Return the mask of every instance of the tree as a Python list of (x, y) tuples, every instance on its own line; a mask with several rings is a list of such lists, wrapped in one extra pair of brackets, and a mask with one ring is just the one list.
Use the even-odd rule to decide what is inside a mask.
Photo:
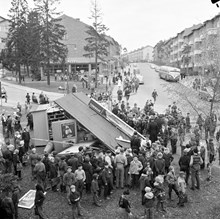
[(155, 50), (154, 55), (154, 59), (155, 63), (159, 64), (160, 65), (164, 64), (164, 41), (160, 40), (155, 46), (154, 49), (155, 47), (154, 52)]
[(60, 24), (61, 19), (56, 17), (60, 16), (60, 12), (57, 12), (57, 8), (56, 5), (59, 4), (60, 0), (34, 0), (35, 4), (35, 9), (37, 12), (39, 16), (39, 22), (41, 27), (40, 31), (41, 35), (40, 42), (40, 47), (42, 59), (43, 64), (46, 66), (47, 76), (47, 84), (50, 85), (50, 62), (53, 60), (58, 60), (63, 59), (64, 54), (67, 54), (66, 49), (67, 51), (66, 47), (62, 42), (63, 38), (66, 32), (64, 26)]
[(7, 37), (6, 48), (7, 57), (12, 66), (14, 66), (16, 72), (16, 76), (18, 72), (19, 78), (19, 83), (21, 83), (21, 66), (24, 62), (25, 57), (26, 37), (25, 39), (26, 27), (26, 20), (28, 12), (28, 5), (26, 0), (12, 0), (11, 4), (12, 6), (9, 11), (10, 23), (9, 32)]
[(203, 90), (207, 91), (211, 97), (210, 100), (211, 104), (210, 105), (210, 114), (212, 114), (214, 106), (214, 102), (215, 103), (220, 100), (220, 32), (219, 28), (215, 28), (217, 29), (209, 29), (204, 35), (201, 48), (202, 48), (202, 53), (199, 61), (201, 62), (203, 66), (203, 70), (201, 76), (202, 86)]
[(26, 57), (25, 64), (26, 62), (27, 72), (29, 76), (29, 68), (30, 68), (33, 75), (35, 75), (40, 74), (39, 70), (40, 68), (40, 64), (42, 60), (41, 53), (40, 45), (41, 31), (41, 27), (39, 23), (39, 16), (37, 12), (37, 11), (32, 10), (28, 15), (27, 22), (26, 41), (27, 41), (26, 46)]
[(108, 29), (102, 22), (102, 15), (101, 10), (98, 6), (96, 0), (93, 0), (92, 3), (91, 15), (90, 19), (94, 21), (93, 22), (92, 26), (88, 26), (88, 30), (85, 32), (90, 36), (85, 39), (87, 41), (87, 45), (84, 48), (86, 52), (85, 56), (94, 57), (95, 57), (95, 85), (96, 89), (98, 84), (98, 58), (102, 59), (103, 56), (107, 56), (108, 54), (109, 41), (105, 38), (105, 33)]
[(189, 55), (191, 51), (191, 47), (190, 45), (185, 43), (183, 47), (182, 54), (182, 60), (183, 64), (186, 69), (186, 72), (188, 76), (188, 67), (191, 59), (190, 55)]

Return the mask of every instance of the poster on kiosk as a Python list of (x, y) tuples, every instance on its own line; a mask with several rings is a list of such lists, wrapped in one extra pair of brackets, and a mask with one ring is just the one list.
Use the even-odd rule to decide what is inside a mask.
[(69, 120), (64, 120), (53, 122), (52, 125), (53, 134), (54, 146), (55, 151), (59, 152), (62, 151), (67, 148), (74, 145), (77, 141), (77, 133), (76, 120), (72, 119), (67, 119)]

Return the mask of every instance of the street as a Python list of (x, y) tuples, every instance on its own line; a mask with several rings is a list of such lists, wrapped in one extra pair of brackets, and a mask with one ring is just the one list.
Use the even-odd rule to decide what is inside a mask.
[[(29, 93), (30, 95), (31, 96), (33, 92), (35, 93), (37, 97), (38, 97), (41, 92), (41, 90), (35, 89), (20, 85), (6, 82), (5, 81), (3, 82), (2, 80), (2, 85), (6, 90), (8, 98), (7, 103), (5, 103), (5, 99), (2, 99), (2, 106), (11, 107), (16, 107), (18, 102), (22, 105), (23, 109), (25, 104), (26, 98), (26, 94)], [(63, 97), (64, 94), (60, 93), (50, 92), (43, 91), (43, 93), (47, 95), (50, 101), (52, 101), (61, 97)]]
[[(131, 94), (129, 101), (131, 107), (136, 103), (141, 109), (144, 107), (147, 100), (153, 100), (152, 96), (151, 96), (154, 89), (156, 89), (158, 96), (154, 107), (156, 112), (163, 114), (168, 105), (172, 104), (173, 100), (171, 100), (169, 95), (168, 92), (164, 86), (165, 85), (170, 82), (165, 81), (159, 78), (158, 74), (154, 69), (150, 68), (150, 64), (148, 63), (138, 63), (137, 66), (140, 70), (140, 72), (144, 77), (144, 84), (139, 86), (139, 88), (137, 94)], [(116, 96), (115, 96), (117, 92), (117, 85), (116, 87), (113, 94), (116, 99), (118, 97)]]

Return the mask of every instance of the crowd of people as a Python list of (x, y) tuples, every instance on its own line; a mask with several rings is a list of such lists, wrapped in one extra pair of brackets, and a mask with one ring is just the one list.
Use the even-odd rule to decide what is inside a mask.
[[(114, 151), (106, 150), (96, 150), (80, 147), (78, 153), (60, 156), (57, 152), (38, 154), (36, 148), (30, 147), (30, 135), (28, 130), (32, 127), (22, 127), (18, 124), (22, 113), (18, 104), (16, 113), (12, 116), (2, 115), (2, 122), (3, 132), (6, 137), (6, 150), (0, 151), (0, 168), (1, 174), (11, 174), (16, 175), (18, 180), (22, 180), (22, 174), (30, 165), (32, 179), (36, 184), (35, 213), (41, 219), (46, 218), (43, 209), (45, 197), (44, 191), (66, 193), (66, 203), (72, 206), (72, 219), (82, 215), (81, 199), (86, 194), (90, 197), (94, 206), (101, 207), (116, 194), (123, 191), (118, 201), (117, 215), (121, 218), (130, 218), (134, 214), (129, 196), (134, 191), (140, 191), (140, 205), (144, 205), (142, 214), (149, 218), (154, 218), (155, 212), (166, 212), (166, 200), (173, 201), (173, 190), (176, 194), (177, 206), (182, 207), (187, 203), (189, 190), (200, 190), (201, 186), (199, 172), (207, 167), (208, 171), (207, 181), (212, 179), (211, 168), (216, 156), (216, 146), (219, 152), (220, 131), (216, 130), (218, 120), (215, 112), (205, 118), (200, 114), (197, 119), (196, 125), (192, 126), (191, 118), (188, 112), (185, 117), (175, 102), (167, 107), (164, 114), (159, 114), (153, 109), (158, 95), (155, 89), (152, 94), (153, 100), (148, 100), (142, 110), (136, 103), (132, 108), (126, 95), (126, 88), (131, 86), (131, 81), (126, 77), (123, 83), (123, 89), (119, 83), (118, 89), (123, 91), (118, 100), (112, 102), (112, 112), (136, 130), (130, 140), (130, 148), (123, 148), (119, 146)], [(0, 203), (1, 218), (18, 218), (18, 208), (19, 186), (16, 182), (11, 192), (6, 192)], [(111, 93), (102, 93), (94, 97), (99, 101), (111, 100)], [(174, 158), (178, 160), (179, 167), (174, 166), (173, 162)], [(181, 153), (180, 159), (176, 155), (179, 146)], [(189, 143), (185, 141), (186, 136), (190, 137)], [(30, 103), (30, 95), (25, 97)], [(204, 138), (206, 145), (201, 144)], [(141, 133), (146, 139), (140, 138)], [(13, 136), (13, 143), (9, 140)], [(105, 201), (100, 202), (101, 198)]]

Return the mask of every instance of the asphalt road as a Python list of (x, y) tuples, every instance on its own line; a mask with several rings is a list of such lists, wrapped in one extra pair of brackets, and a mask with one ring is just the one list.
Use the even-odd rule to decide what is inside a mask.
[[(6, 90), (8, 98), (7, 104), (6, 102), (5, 104), (5, 99), (2, 99), (2, 103), (1, 101), (2, 106), (12, 107), (16, 107), (18, 102), (24, 107), (26, 99), (25, 97), (28, 92), (30, 95), (31, 96), (33, 92), (35, 93), (37, 97), (38, 97), (41, 92), (41, 90), (31, 88), (16, 84), (12, 84), (7, 82), (2, 81), (2, 86), (4, 86)], [(50, 101), (52, 101), (59, 98), (64, 96), (64, 94), (51, 92), (46, 92), (44, 91), (42, 92), (48, 96)]]
[[(138, 92), (135, 94), (131, 94), (129, 101), (129, 103), (131, 107), (136, 103), (141, 109), (144, 107), (147, 100), (153, 100), (152, 96), (151, 96), (154, 89), (156, 89), (158, 96), (154, 107), (156, 112), (160, 113), (164, 113), (167, 106), (173, 102), (169, 97), (165, 87), (163, 86), (167, 83), (173, 83), (171, 82), (167, 82), (159, 78), (158, 74), (155, 70), (150, 68), (150, 64), (146, 63), (138, 63), (137, 66), (140, 70), (140, 72), (144, 77), (144, 84), (139, 86)], [(116, 99), (117, 86), (116, 86), (113, 94)]]

